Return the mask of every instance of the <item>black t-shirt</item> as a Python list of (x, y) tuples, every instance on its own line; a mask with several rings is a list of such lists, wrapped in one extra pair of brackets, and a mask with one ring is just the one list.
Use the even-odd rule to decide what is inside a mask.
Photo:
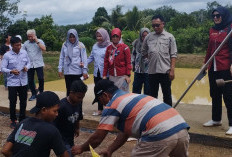
[(65, 143), (66, 144), (68, 144), (72, 146), (74, 145), (74, 135), (78, 121), (83, 119), (82, 110), (82, 104), (79, 104), (73, 105), (68, 102), (67, 98), (63, 98), (61, 101), (60, 105), (59, 112), (58, 116), (54, 122), (56, 126), (60, 132)]
[(10, 50), (10, 47), (4, 44), (3, 46), (2, 44), (0, 51), (0, 55), (2, 55), (3, 56), (6, 52)]
[(31, 117), (24, 120), (18, 125), (10, 135), (7, 140), (8, 142), (12, 142), (13, 144), (13, 157), (49, 157), (50, 153), (50, 151), (52, 148), (57, 156), (63, 154), (66, 149), (66, 148), (62, 140), (62, 138), (57, 128), (53, 125), (52, 124), (36, 118)]

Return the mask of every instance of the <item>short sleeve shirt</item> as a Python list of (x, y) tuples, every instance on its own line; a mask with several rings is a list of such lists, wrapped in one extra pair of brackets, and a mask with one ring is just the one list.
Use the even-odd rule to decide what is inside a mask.
[(82, 104), (79, 104), (73, 105), (68, 102), (67, 98), (63, 98), (61, 101), (60, 105), (59, 112), (58, 116), (54, 122), (56, 126), (60, 132), (65, 143), (70, 145), (73, 146), (74, 144), (74, 135), (76, 128), (77, 123), (78, 121), (83, 119), (82, 110)]
[(9, 142), (13, 143), (13, 157), (15, 156), (20, 157), (49, 157), (50, 153), (50, 151), (52, 148), (57, 156), (63, 154), (66, 149), (66, 148), (63, 142), (60, 134), (56, 127), (52, 125), (52, 124), (36, 118), (27, 118), (18, 125), (10, 135), (7, 140)]

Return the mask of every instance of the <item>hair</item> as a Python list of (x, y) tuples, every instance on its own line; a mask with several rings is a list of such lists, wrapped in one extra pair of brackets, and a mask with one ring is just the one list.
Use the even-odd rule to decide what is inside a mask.
[(16, 43), (21, 43), (21, 39), (17, 37), (12, 37), (10, 41), (10, 42), (12, 45)]
[(12, 35), (8, 34), (5, 34), (3, 38), (2, 39), (2, 43), (5, 44), (6, 43), (6, 39), (10, 36)]
[(75, 92), (86, 93), (87, 91), (87, 85), (81, 80), (77, 80), (75, 81), (71, 84), (70, 91)]
[(164, 17), (161, 15), (159, 14), (154, 16), (153, 15), (152, 20), (156, 19), (160, 19), (162, 22), (166, 22), (164, 20)]
[(31, 29), (27, 30), (27, 34), (26, 32), (27, 35), (32, 34), (36, 35), (36, 31), (34, 29)]

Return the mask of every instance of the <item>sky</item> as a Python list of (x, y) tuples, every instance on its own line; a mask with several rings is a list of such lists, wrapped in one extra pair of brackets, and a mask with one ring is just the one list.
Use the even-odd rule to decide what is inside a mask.
[[(18, 6), (20, 11), (27, 14), (27, 20), (33, 21), (36, 18), (40, 18), (44, 15), (52, 15), (55, 24), (61, 25), (76, 24), (82, 24), (86, 23), (91, 22), (93, 17), (95, 13), (99, 7), (105, 7), (105, 8), (110, 16), (112, 9), (118, 5), (123, 5), (122, 12), (124, 13), (131, 9), (135, 6), (137, 6), (139, 10), (150, 9), (156, 9), (165, 5), (170, 6), (180, 12), (184, 12), (189, 13), (196, 11), (200, 9), (206, 9), (207, 2), (212, 2), (215, 0), (21, 0)], [(223, 6), (227, 4), (232, 5), (232, 0), (217, 0), (217, 2)]]

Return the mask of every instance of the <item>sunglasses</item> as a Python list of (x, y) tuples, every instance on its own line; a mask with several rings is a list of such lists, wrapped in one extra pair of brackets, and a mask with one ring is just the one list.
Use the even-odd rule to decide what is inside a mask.
[(113, 35), (112, 38), (119, 38), (119, 36), (117, 35)]
[(160, 27), (161, 24), (152, 24), (152, 26), (153, 28), (158, 27)]
[(213, 20), (216, 16), (216, 18), (220, 18), (222, 16), (219, 14), (212, 14), (212, 16)]

